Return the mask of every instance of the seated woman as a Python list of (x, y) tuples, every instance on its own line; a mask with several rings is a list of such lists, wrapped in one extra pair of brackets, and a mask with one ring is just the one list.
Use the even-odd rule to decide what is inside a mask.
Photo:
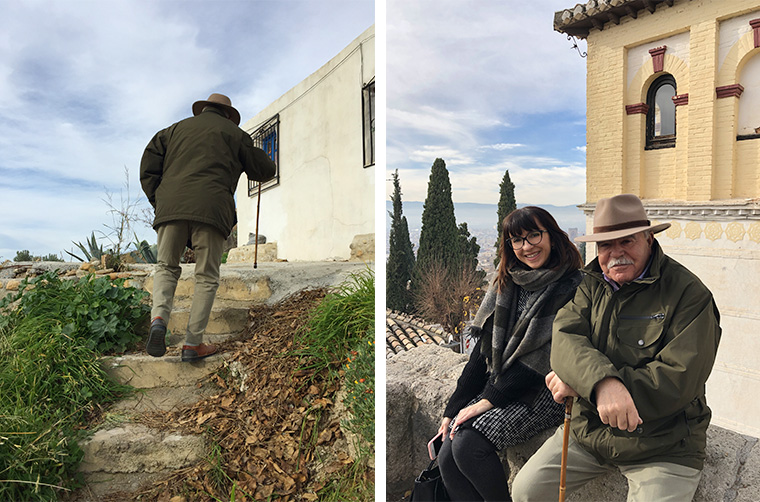
[(559, 425), (564, 418), (564, 407), (554, 401), (543, 379), (550, 370), (549, 362), (553, 320), (557, 311), (572, 298), (581, 278), (582, 261), (578, 250), (548, 212), (538, 207), (529, 206), (511, 212), (503, 221), (498, 274), (483, 300), (470, 331), (478, 340), (445, 410), (439, 431), (445, 436), (438, 460), (444, 484), (452, 500), (469, 501), (510, 501), (506, 475), (496, 451), (524, 442), (544, 429)]

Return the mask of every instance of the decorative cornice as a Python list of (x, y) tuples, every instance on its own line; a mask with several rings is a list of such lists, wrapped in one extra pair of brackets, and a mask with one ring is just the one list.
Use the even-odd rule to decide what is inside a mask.
[(631, 105), (625, 105), (627, 115), (640, 114), (648, 114), (649, 106), (645, 103), (641, 102), (643, 103), (639, 103)]
[(716, 87), (716, 93), (718, 98), (735, 97), (740, 97), (744, 90), (744, 88), (741, 84), (733, 84), (724, 86)]
[[(668, 201), (649, 201), (644, 198), (643, 203), (649, 219), (668, 220), (673, 219), (723, 221), (748, 220), (760, 220), (760, 199), (733, 199), (721, 201), (703, 202)], [(586, 203), (578, 206), (587, 217), (593, 215), (596, 203)]]
[(754, 47), (756, 48), (760, 47), (760, 18), (749, 21), (749, 23), (753, 30), (754, 34)]
[(687, 105), (689, 100), (689, 95), (690, 94), (687, 93), (678, 95), (672, 97), (672, 100), (675, 106)]
[(664, 68), (664, 55), (668, 46), (662, 46), (655, 48), (651, 49), (648, 51), (652, 57), (654, 72), (657, 73), (662, 72)]

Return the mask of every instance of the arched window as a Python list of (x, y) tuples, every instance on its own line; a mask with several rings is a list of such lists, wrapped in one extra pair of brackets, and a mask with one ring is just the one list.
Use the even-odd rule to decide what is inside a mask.
[(676, 107), (672, 99), (676, 94), (676, 83), (674, 77), (668, 73), (657, 78), (650, 87), (647, 94), (647, 102), (648, 107), (647, 118), (647, 134), (646, 149), (653, 149), (675, 147), (676, 133)]

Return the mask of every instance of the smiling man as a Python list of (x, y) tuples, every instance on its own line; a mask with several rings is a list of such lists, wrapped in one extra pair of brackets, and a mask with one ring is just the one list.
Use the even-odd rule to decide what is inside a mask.
[[(567, 466), (567, 492), (573, 492), (595, 477), (617, 468), (629, 479), (629, 501), (691, 501), (698, 485), (705, 456), (706, 434), (711, 414), (705, 398), (705, 384), (714, 363), (720, 337), (719, 314), (711, 293), (692, 272), (664, 254), (654, 235), (670, 226), (669, 222), (651, 226), (640, 198), (628, 193), (597, 201), (593, 234), (576, 239), (597, 243), (598, 257), (584, 268), (585, 276), (573, 299), (561, 309), (554, 320), (550, 371), (545, 380), (557, 403), (568, 397), (577, 398), (573, 410)], [(563, 433), (561, 428), (537, 452), (517, 475), (513, 487), (514, 501), (547, 500), (557, 498)]]

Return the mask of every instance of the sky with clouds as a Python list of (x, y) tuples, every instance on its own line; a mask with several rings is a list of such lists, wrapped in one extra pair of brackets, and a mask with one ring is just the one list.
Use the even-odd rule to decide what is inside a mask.
[[(553, 12), (573, 7), (576, 2), (565, 0), (416, 0), (388, 0), (386, 15), (387, 57), (387, 178), (398, 168), (403, 200), (424, 201), (431, 167), (437, 157), (445, 160), (450, 177), (454, 202), (498, 203), (500, 184), (506, 170), (510, 173), (518, 203), (565, 205), (585, 203), (585, 80), (586, 62), (565, 35), (553, 31)], [(386, 182), (387, 195), (392, 194), (392, 183)], [(585, 50), (585, 42), (579, 41), (580, 50)]]
[[(155, 132), (191, 115), (191, 104), (217, 91), (228, 95), (241, 114), (243, 122), (314, 72), (374, 23), (374, 0), (273, 0), (221, 1), (77, 0), (65, 2), (30, 0), (22, 2), (3, 1), (0, 22), (0, 165), (0, 261), (14, 258), (17, 251), (26, 249), (37, 255), (57, 254), (70, 260), (63, 250), (75, 250), (72, 241), (83, 242), (94, 231), (106, 232), (113, 223), (106, 200), (109, 192), (117, 208), (127, 198), (125, 168), (128, 172), (130, 201), (149, 208), (139, 185), (139, 164), (143, 150)], [(137, 224), (139, 236), (155, 243), (155, 233), (148, 226)]]

